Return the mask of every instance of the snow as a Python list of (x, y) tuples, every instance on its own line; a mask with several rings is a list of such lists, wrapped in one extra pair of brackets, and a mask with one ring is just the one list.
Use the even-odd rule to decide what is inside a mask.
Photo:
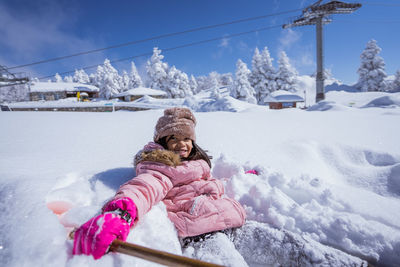
[[(359, 93), (332, 91), (326, 94), (326, 99), (305, 111), (300, 109), (270, 110), (266, 107), (235, 100), (224, 93), (218, 101), (210, 99), (210, 91), (185, 99), (157, 99), (146, 97), (138, 101), (150, 105), (181, 105), (185, 102), (196, 106), (198, 144), (213, 154), (213, 176), (224, 181), (227, 194), (241, 202), (245, 207), (249, 220), (255, 221), (239, 233), (243, 239), (254, 236), (253, 242), (244, 244), (239, 255), (221, 233), (199, 250), (182, 250), (173, 225), (167, 217), (165, 207), (162, 203), (155, 206), (131, 232), (128, 238), (129, 242), (182, 255), (195, 256), (233, 266), (231, 259), (254, 267), (269, 259), (269, 251), (280, 249), (283, 230), (309, 241), (304, 248), (305, 255), (316, 260), (324, 258), (320, 251), (338, 249), (366, 259), (379, 266), (397, 266), (400, 261), (400, 145), (398, 139), (400, 110), (398, 93), (369, 92)], [(0, 209), (3, 215), (0, 221), (0, 255), (2, 266), (156, 266), (148, 262), (129, 256), (111, 253), (96, 261), (86, 256), (71, 256), (72, 242), (66, 238), (68, 230), (83, 223), (97, 213), (105, 201), (113, 196), (120, 185), (134, 176), (132, 163), (134, 154), (152, 139), (155, 124), (163, 109), (145, 111), (92, 113), (70, 112), (0, 112), (0, 125), (7, 125), (0, 132)], [(55, 202), (60, 209), (69, 210), (59, 218), (49, 209)], [(264, 231), (258, 240), (252, 226), (263, 222)], [(337, 263), (346, 261), (340, 254), (333, 254)], [(279, 256), (288, 260), (289, 254), (281, 249)], [(256, 169), (260, 175), (243, 173), (249, 169)], [(220, 253), (220, 258), (213, 257), (214, 253)], [(271, 250), (262, 251), (267, 245)], [(220, 247), (228, 249), (219, 252)]]
[(166, 92), (159, 90), (148, 88), (142, 87), (138, 87), (136, 88), (130, 89), (121, 93), (112, 96), (115, 97), (133, 96), (142, 95), (162, 96), (163, 96), (167, 94)]
[(178, 99), (172, 102), (171, 99), (166, 100), (160, 99), (156, 99), (149, 96), (144, 96), (135, 101), (131, 102), (120, 101), (116, 99), (110, 100), (100, 100), (84, 102), (78, 102), (75, 97), (68, 98), (55, 101), (36, 101), (16, 102), (8, 104), (11, 109), (16, 108), (53, 108), (55, 112), (59, 108), (70, 108), (95, 107), (114, 106), (133, 107), (147, 109), (158, 109), (171, 107), (176, 105), (180, 105), (183, 101), (182, 99)]
[(273, 92), (266, 97), (264, 101), (267, 103), (272, 102), (303, 102), (304, 100), (302, 97), (294, 93), (284, 90), (277, 90)]
[(86, 91), (93, 92), (97, 92), (100, 90), (96, 86), (85, 84), (69, 82), (33, 82), (30, 87), (30, 91), (33, 92), (46, 92), (67, 91), (71, 91), (75, 92), (83, 90)]

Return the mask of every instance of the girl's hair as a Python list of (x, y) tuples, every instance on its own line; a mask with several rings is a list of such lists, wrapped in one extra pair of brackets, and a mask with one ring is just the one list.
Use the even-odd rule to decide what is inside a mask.
[[(196, 142), (192, 140), (193, 147), (192, 148), (191, 152), (187, 158), (182, 158), (183, 161), (197, 160), (201, 159), (206, 161), (210, 168), (211, 168), (211, 163), (210, 159), (212, 159), (212, 157), (207, 154), (206, 151), (199, 147), (197, 143)], [(167, 142), (167, 136), (165, 136), (158, 140), (157, 143), (164, 147), (166, 149), (168, 149)]]

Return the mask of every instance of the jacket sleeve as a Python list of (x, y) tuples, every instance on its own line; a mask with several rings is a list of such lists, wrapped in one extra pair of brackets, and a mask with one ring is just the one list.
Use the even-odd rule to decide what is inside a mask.
[(115, 196), (114, 199), (118, 199), (123, 197), (127, 197), (133, 200), (136, 205), (137, 209), (137, 213), (136, 224), (142, 217), (142, 216), (150, 210), (152, 206), (163, 200), (168, 192), (173, 186), (171, 181), (169, 177), (157, 171), (151, 170), (146, 170), (120, 187)]

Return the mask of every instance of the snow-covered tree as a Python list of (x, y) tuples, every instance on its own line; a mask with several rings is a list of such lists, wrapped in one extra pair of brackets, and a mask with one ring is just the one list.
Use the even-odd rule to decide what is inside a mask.
[(219, 79), (220, 75), (216, 72), (215, 71), (208, 74), (210, 75), (207, 76), (200, 76), (196, 78), (197, 84), (197, 93), (204, 90), (209, 90), (215, 86), (215, 83), (217, 83), (217, 86), (220, 87)]
[(218, 72), (214, 71), (210, 73), (209, 72), (208, 78), (210, 87), (208, 88), (210, 88), (219, 87), (217, 88), (221, 87), (220, 80), (220, 74)]
[(120, 91), (123, 92), (129, 90), (127, 89), (131, 89), (130, 86), (130, 78), (128, 74), (124, 69), (122, 74), (121, 81), (121, 86)]
[(385, 88), (385, 82), (386, 74), (384, 69), (385, 65), (383, 58), (378, 55), (381, 51), (381, 48), (377, 44), (376, 40), (370, 40), (367, 44), (365, 49), (360, 56), (361, 60), (361, 64), (358, 70), (359, 78), (357, 86), (360, 90), (364, 92), (373, 91), (383, 91)]
[(296, 86), (297, 75), (298, 75), (296, 70), (292, 67), (289, 61), (289, 59), (287, 55), (284, 51), (281, 51), (279, 55), (278, 64), (279, 67), (278, 70), (276, 81), (278, 90), (284, 90), (294, 92), (296, 91), (295, 85)]
[(388, 91), (395, 92), (396, 92), (400, 91), (400, 70), (397, 70), (397, 73), (396, 71), (394, 79), (388, 86)]
[(73, 75), (73, 80), (74, 82), (88, 84), (90, 81), (88, 74), (82, 69), (80, 70), (75, 70), (74, 77)]
[(95, 73), (91, 73), (89, 76), (89, 83), (91, 84), (95, 84), (96, 76), (96, 74)]
[(168, 94), (169, 97), (174, 98), (181, 98), (192, 95), (192, 92), (190, 88), (189, 81), (187, 74), (179, 70), (174, 66), (173, 66), (168, 70), (167, 79), (167, 84), (165, 85), (165, 89)]
[(232, 88), (234, 88), (235, 89), (231, 91), (232, 96), (240, 100), (254, 104), (258, 103), (255, 97), (255, 91), (251, 86), (250, 82), (249, 81), (250, 71), (245, 63), (239, 59), (237, 62), (236, 67), (236, 79)]
[(73, 77), (71, 76), (64, 76), (64, 82), (71, 83), (73, 82)]
[(153, 54), (151, 58), (147, 61), (146, 70), (147, 75), (148, 79), (148, 87), (155, 89), (158, 89), (166, 91), (168, 93), (166, 89), (167, 80), (168, 72), (168, 64), (163, 62), (162, 60), (165, 56), (161, 55), (161, 49), (160, 51), (157, 47), (153, 47)]
[(117, 70), (113, 67), (108, 59), (107, 58), (102, 66), (98, 66), (95, 79), (95, 85), (100, 88), (99, 96), (108, 99), (114, 94), (118, 94), (120, 91), (122, 78), (119, 75)]
[(185, 97), (193, 95), (193, 92), (190, 85), (190, 81), (188, 75), (184, 72), (180, 71), (179, 73), (180, 87), (183, 92)]
[(59, 82), (63, 82), (63, 80), (61, 76), (57, 73), (56, 72), (54, 79), (54, 81), (58, 83)]
[(14, 102), (25, 101), (29, 100), (29, 88), (27, 84), (23, 84), (17, 85), (13, 84), (15, 85), (7, 86), (1, 86), (0, 89), (0, 103), (5, 102)]
[(208, 77), (203, 75), (196, 77), (197, 87), (196, 93), (198, 93), (208, 88), (207, 85)]
[(210, 87), (209, 89), (211, 92), (210, 97), (216, 100), (222, 99), (220, 98), (222, 97), (219, 89), (220, 87), (218, 79), (218, 75), (214, 75), (212, 71), (209, 76)]
[(139, 87), (143, 85), (143, 84), (142, 80), (137, 70), (135, 63), (132, 60), (131, 65), (131, 70), (129, 78), (129, 87), (130, 89)]
[(92, 83), (99, 88), (101, 88), (103, 86), (104, 80), (104, 69), (102, 65), (99, 65), (97, 68), (96, 73), (94, 75), (94, 79)]
[(252, 62), (252, 69), (251, 73), (249, 77), (249, 81), (252, 87), (255, 89), (256, 93), (256, 98), (258, 102), (259, 100), (259, 92), (262, 74), (261, 71), (262, 62), (262, 58), (258, 48), (256, 47), (253, 55)]
[(197, 88), (198, 90), (198, 84), (195, 77), (192, 75), (191, 75), (189, 80), (189, 84), (192, 92), (194, 94), (198, 93)]
[(266, 46), (260, 54), (258, 48), (256, 48), (253, 56), (252, 63), (252, 71), (250, 77), (250, 82), (256, 93), (256, 99), (259, 104), (265, 104), (264, 99), (273, 91), (277, 90), (276, 81), (276, 72), (273, 67), (272, 62), (273, 60), (270, 55), (269, 51)]
[(233, 85), (234, 81), (232, 74), (233, 73), (225, 73), (221, 75), (220, 76), (219, 82), (221, 86), (224, 86), (229, 87)]

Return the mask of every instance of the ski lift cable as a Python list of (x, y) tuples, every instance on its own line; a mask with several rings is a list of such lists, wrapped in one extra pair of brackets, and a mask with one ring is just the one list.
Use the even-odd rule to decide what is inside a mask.
[(398, 4), (394, 3), (387, 3), (373, 2), (367, 3), (369, 2), (361, 3), (364, 5), (370, 5), (381, 6), (396, 7), (400, 7), (400, 4), (396, 3)]
[(366, 23), (383, 24), (393, 24), (400, 23), (400, 20), (358, 20), (360, 19), (356, 20), (337, 19), (336, 22), (349, 23)]
[(119, 44), (97, 49), (85, 51), (69, 55), (62, 56), (43, 60), (21, 65), (11, 67), (7, 68), (8, 70), (46, 63), (84, 55), (98, 52), (106, 50), (113, 49), (145, 42), (160, 39), (179, 35), (193, 32), (215, 28), (224, 26), (256, 20), (263, 19), (269, 17), (277, 16), (299, 11), (300, 9), (294, 9), (292, 10), (284, 11), (265, 15), (236, 20), (222, 23), (194, 28), (178, 32), (169, 33), (151, 37), (140, 40), (137, 40)]
[[(195, 42), (185, 44), (173, 47), (167, 48), (160, 48), (163, 52), (167, 52), (179, 49), (193, 46), (215, 41), (231, 38), (262, 31), (269, 30), (275, 28), (280, 28), (284, 25), (282, 24), (280, 25), (270, 26), (256, 29), (244, 32), (237, 33), (228, 35), (224, 35), (223, 37), (218, 37), (210, 39), (197, 41)], [(149, 53), (145, 53), (138, 55), (128, 57), (114, 60), (110, 61), (110, 63), (114, 63), (129, 60), (136, 58), (147, 56), (151, 56), (153, 53), (151, 52), (147, 52)], [(100, 66), (105, 65), (103, 64), (98, 64), (96, 65), (88, 66), (80, 68), (81, 69), (85, 70), (94, 68)], [(58, 73), (59, 75), (63, 75), (71, 73), (72, 73), (76, 70), (70, 70), (72, 71), (61, 72), (63, 73)], [(51, 75), (38, 78), (40, 80), (49, 78), (54, 77), (55, 73), (54, 75)]]

